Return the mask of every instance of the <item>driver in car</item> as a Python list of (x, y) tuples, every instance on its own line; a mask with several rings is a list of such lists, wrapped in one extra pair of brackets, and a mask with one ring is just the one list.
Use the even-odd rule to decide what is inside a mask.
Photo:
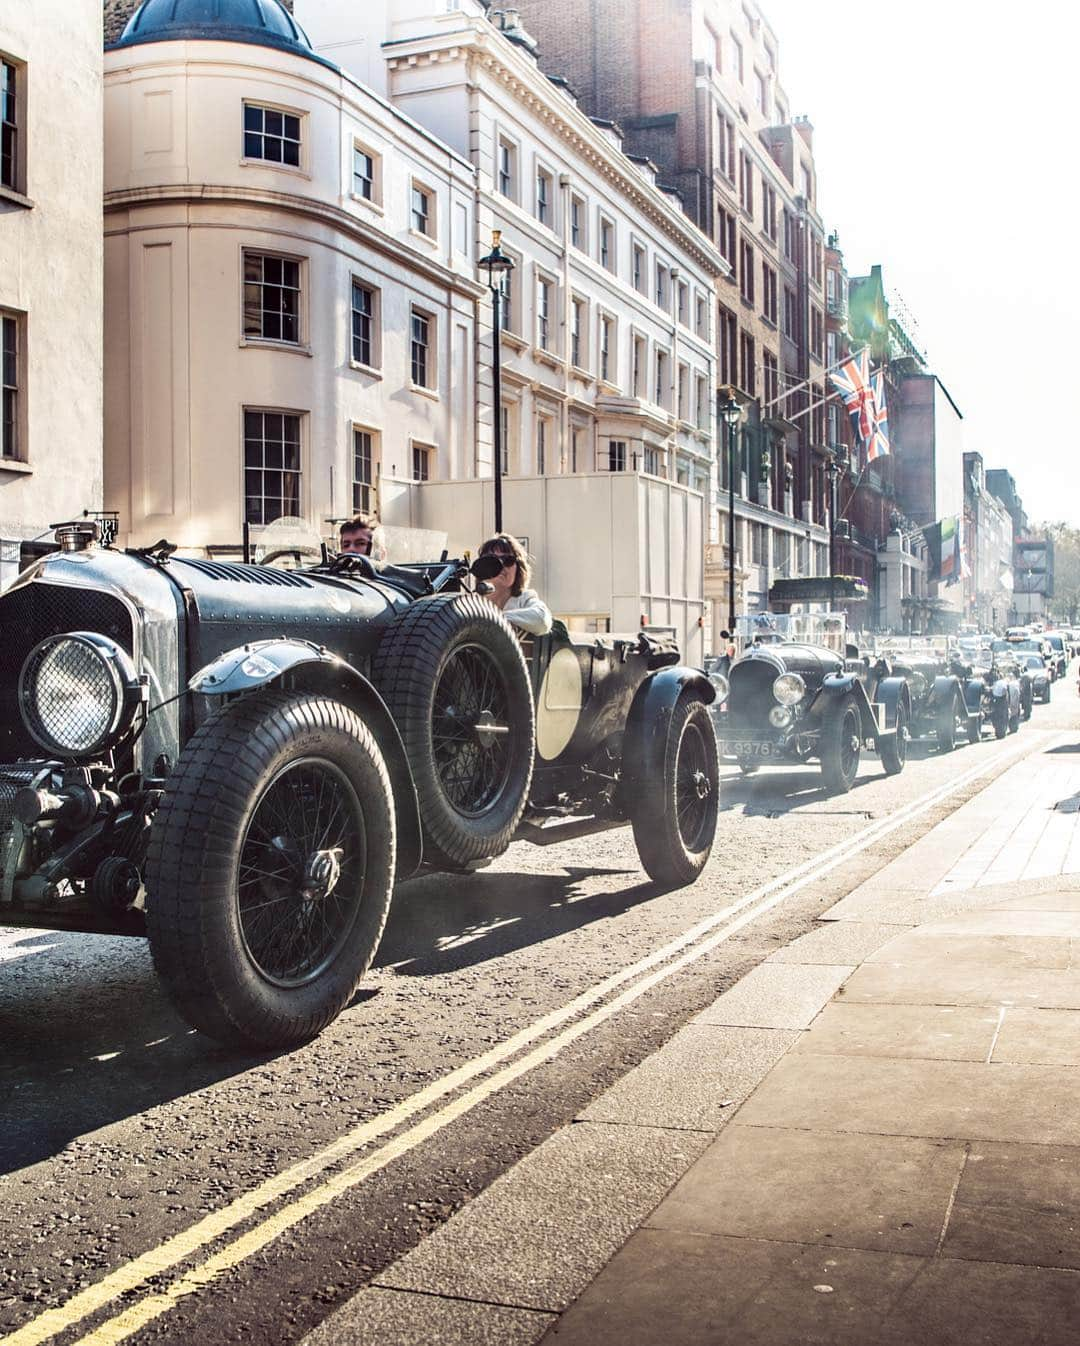
[(339, 552), (350, 553), (373, 557), (375, 531), (379, 523), (372, 515), (361, 513), (341, 525)]
[(499, 609), (519, 634), (542, 635), (548, 633), (552, 626), (552, 614), (535, 590), (527, 587), (531, 574), (528, 556), (516, 538), (501, 532), (487, 539), (479, 549), (479, 556), (492, 556), (502, 560), (502, 570), (490, 580), (491, 591), (485, 596)]

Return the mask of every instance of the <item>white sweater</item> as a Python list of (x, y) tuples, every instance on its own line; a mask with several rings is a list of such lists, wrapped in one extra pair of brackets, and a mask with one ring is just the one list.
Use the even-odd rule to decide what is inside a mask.
[(552, 626), (552, 615), (549, 609), (534, 590), (524, 589), (519, 596), (511, 596), (502, 610), (504, 616), (512, 626), (533, 635), (542, 635), (548, 633)]

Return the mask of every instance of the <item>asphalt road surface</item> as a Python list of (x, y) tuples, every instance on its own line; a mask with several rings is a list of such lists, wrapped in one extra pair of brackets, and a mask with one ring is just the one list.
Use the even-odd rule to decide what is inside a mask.
[(1015, 736), (939, 754), (932, 744), (915, 744), (903, 775), (886, 779), (876, 758), (866, 756), (851, 794), (828, 798), (814, 769), (767, 768), (747, 780), (726, 768), (713, 860), (696, 886), (663, 894), (640, 871), (629, 828), (542, 849), (518, 844), (494, 866), (470, 877), (429, 876), (400, 886), (375, 966), (348, 1011), (314, 1043), (288, 1054), (251, 1056), (224, 1050), (189, 1030), (163, 998), (142, 941), (0, 929), (0, 1030), (4, 1042), (0, 1146), (0, 1329), (18, 1346), (39, 1342), (291, 1343), (652, 1051), (720, 993), (1023, 754), (1080, 722), (1072, 676)]

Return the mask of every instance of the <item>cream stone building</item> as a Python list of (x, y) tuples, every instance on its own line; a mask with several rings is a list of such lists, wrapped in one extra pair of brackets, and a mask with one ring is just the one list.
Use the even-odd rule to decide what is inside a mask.
[(475, 312), (481, 288), (474, 279), (474, 171), (468, 160), (315, 52), (277, 0), (220, 0), (211, 17), (198, 0), (146, 0), (105, 55), (105, 491), (127, 542), (143, 545), (164, 536), (186, 549), (222, 554), (239, 549), (246, 522), (256, 545), (275, 519), (299, 518), (324, 538), (357, 509), (387, 510), (413, 480), (462, 481), (480, 472), (475, 419)]
[[(340, 62), (471, 161), (477, 175), (475, 256), (488, 252), (493, 229), (515, 265), (504, 290), (508, 310), (502, 342), (504, 526), (527, 540), (537, 562), (538, 586), (572, 628), (619, 631), (644, 623), (674, 629), (692, 658), (703, 655), (703, 560), (714, 480), (714, 362), (711, 327), (717, 279), (730, 269), (713, 245), (687, 218), (676, 195), (663, 189), (651, 164), (624, 154), (619, 127), (590, 120), (567, 87), (541, 73), (529, 37), (507, 12), (490, 21), (478, 0), (438, 6), (431, 0), (387, 0), (359, 6), (340, 0), (296, 0), (295, 11), (319, 51)], [(487, 532), (493, 524), (492, 492), (473, 483), (439, 482), (409, 493), (409, 521), (449, 531), (453, 545)], [(481, 310), (479, 458), (487, 472), (494, 457), (491, 303)]]
[(102, 507), (102, 278), (101, 183), (102, 15), (99, 7), (62, 0), (5, 0), (0, 7), (0, 588), (17, 575), (20, 545), (48, 531), (51, 523)]

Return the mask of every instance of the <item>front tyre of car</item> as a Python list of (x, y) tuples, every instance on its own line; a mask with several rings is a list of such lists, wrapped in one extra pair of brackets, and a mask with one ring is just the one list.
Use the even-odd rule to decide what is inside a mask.
[(258, 1049), (286, 1048), (312, 1039), (345, 1008), (375, 956), (389, 910), (395, 870), (395, 822), (389, 775), (373, 735), (354, 711), (329, 698), (267, 690), (227, 705), (194, 734), (170, 777), (164, 800), (153, 821), (147, 864), (147, 929), (155, 966), (177, 1008), (194, 1027), (225, 1044)]
[(706, 704), (684, 693), (676, 705), (669, 721), (663, 756), (640, 783), (631, 818), (635, 842), (643, 868), (658, 885), (671, 888), (693, 883), (702, 871), (711, 853), (717, 821), (719, 800), (719, 760), (713, 720)]
[(991, 721), (996, 739), (1000, 740), (1005, 738), (1009, 730), (1009, 721), (1010, 717), (1007, 697), (1003, 696), (994, 700), (991, 717)]
[(848, 793), (856, 780), (861, 753), (861, 722), (858, 704), (852, 695), (845, 695), (832, 702), (826, 709), (819, 747), (820, 768), (826, 787), (831, 793)]

